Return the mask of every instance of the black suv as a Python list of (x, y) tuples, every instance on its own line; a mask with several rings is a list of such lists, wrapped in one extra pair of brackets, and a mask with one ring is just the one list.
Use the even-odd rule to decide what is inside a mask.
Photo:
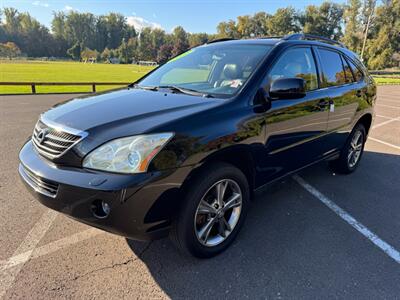
[(376, 86), (357, 56), (337, 42), (325, 38), (295, 33), (286, 37), (243, 40), (219, 40), (192, 49), (176, 57), (148, 74), (137, 82), (126, 88), (75, 99), (56, 106), (41, 115), (34, 129), (32, 137), (21, 149), (19, 172), (31, 192), (45, 205), (90, 225), (130, 238), (142, 240), (154, 239), (169, 235), (178, 247), (198, 257), (210, 257), (226, 249), (235, 238), (243, 224), (253, 192), (273, 181), (326, 158), (340, 172), (349, 173), (355, 170), (360, 161), (365, 143), (373, 118), (373, 108), (376, 97)]

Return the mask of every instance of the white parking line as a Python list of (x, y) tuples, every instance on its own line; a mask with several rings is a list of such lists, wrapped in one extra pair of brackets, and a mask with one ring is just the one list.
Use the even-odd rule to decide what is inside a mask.
[(91, 238), (100, 234), (104, 234), (105, 232), (95, 228), (91, 228), (72, 235), (36, 248), (32, 251), (28, 251), (11, 257), (4, 261), (0, 262), (0, 272), (14, 267), (20, 264), (22, 264), (31, 259), (39, 258), (39, 257), (55, 252), (71, 245)]
[(374, 129), (380, 127), (392, 122), (396, 121), (400, 121), (400, 117), (396, 118), (393, 118), (391, 119), (375, 125), (371, 128)]
[(385, 145), (388, 146), (392, 147), (396, 149), (400, 150), (400, 146), (395, 145), (381, 140), (374, 138), (370, 136), (369, 135), (368, 140), (371, 140)]
[(12, 286), (16, 277), (21, 270), (25, 262), (29, 260), (33, 252), (37, 245), (46, 233), (59, 213), (51, 210), (47, 210), (41, 217), (31, 230), (14, 253), (13, 256), (23, 254), (23, 258), (18, 266), (14, 268), (10, 269), (0, 269), (0, 298), (3, 298), (8, 289)]
[(364, 236), (379, 248), (391, 258), (400, 264), (400, 252), (390, 245), (381, 239), (375, 234), (362, 224), (355, 219), (349, 214), (344, 210), (338, 206), (331, 200), (324, 195), (298, 175), (294, 175), (292, 178), (300, 185), (324, 204), (350, 225)]

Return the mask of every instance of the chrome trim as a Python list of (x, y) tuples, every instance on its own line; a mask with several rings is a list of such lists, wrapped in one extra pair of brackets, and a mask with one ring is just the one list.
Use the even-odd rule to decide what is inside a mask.
[[(42, 155), (51, 159), (58, 158), (65, 154), (68, 151), (85, 138), (88, 134), (87, 132), (62, 125), (48, 119), (42, 114), (39, 119), (34, 128), (32, 137), (32, 141), (34, 145), (36, 150)], [(49, 133), (49, 138), (65, 143), (72, 143), (66, 146), (58, 145), (53, 144), (53, 146), (62, 149), (60, 153), (58, 151), (45, 146), (48, 145), (52, 146), (52, 143), (50, 141), (46, 141), (42, 144), (39, 144), (35, 139), (38, 132), (36, 128), (39, 121), (50, 129), (61, 132), (81, 137), (75, 141), (69, 140), (62, 137), (53, 135), (54, 134)]]
[(57, 196), (58, 190), (58, 185), (45, 182), (38, 176), (34, 173), (21, 164), (20, 163), (19, 171), (21, 172), (19, 172), (21, 176), (24, 180), (31, 188), (37, 192), (49, 197), (54, 198)]
[(64, 125), (59, 124), (53, 121), (46, 118), (44, 114), (41, 114), (40, 118), (38, 119), (40, 120), (49, 127), (56, 130), (65, 132), (75, 135), (83, 136), (81, 135), (88, 134), (84, 131), (80, 130)]

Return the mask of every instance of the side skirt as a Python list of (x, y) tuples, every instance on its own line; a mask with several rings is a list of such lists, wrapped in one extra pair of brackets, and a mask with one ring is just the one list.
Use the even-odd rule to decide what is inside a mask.
[(276, 178), (275, 178), (268, 182), (260, 186), (252, 191), (255, 193), (260, 191), (264, 189), (270, 185), (282, 179), (290, 176), (304, 169), (321, 162), (324, 161), (334, 160), (340, 157), (340, 150), (338, 150), (313, 162), (296, 169)]

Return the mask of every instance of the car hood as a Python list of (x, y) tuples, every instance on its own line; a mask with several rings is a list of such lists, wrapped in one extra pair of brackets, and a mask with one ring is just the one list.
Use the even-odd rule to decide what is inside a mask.
[(132, 126), (132, 133), (140, 133), (173, 120), (179, 118), (213, 107), (221, 103), (221, 99), (212, 99), (182, 94), (165, 93), (157, 91), (151, 91), (125, 88), (120, 90), (78, 98), (58, 104), (42, 115), (43, 121), (48, 120), (54, 123), (62, 125), (79, 130), (88, 131), (103, 126), (110, 128), (125, 125)]

